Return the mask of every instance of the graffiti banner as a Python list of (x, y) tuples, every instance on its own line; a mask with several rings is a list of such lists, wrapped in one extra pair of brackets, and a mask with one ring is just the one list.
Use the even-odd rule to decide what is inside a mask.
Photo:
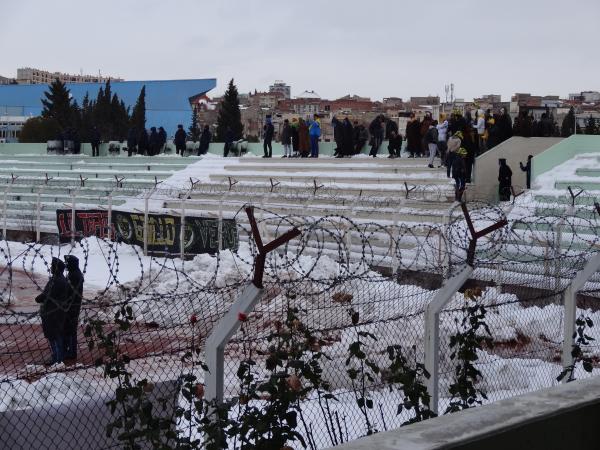
[[(149, 252), (180, 254), (181, 217), (163, 214), (148, 214), (147, 240)], [(215, 253), (219, 248), (219, 219), (196, 217), (186, 217), (185, 224), (184, 244), (186, 254)], [(126, 243), (143, 247), (144, 241), (144, 214), (113, 210), (111, 224), (112, 236), (116, 239)], [(102, 238), (108, 237), (108, 211), (96, 210), (75, 210), (75, 236), (80, 237), (96, 236)], [(222, 249), (238, 249), (238, 235), (236, 222), (232, 219), (223, 219), (221, 232), (222, 238)], [(57, 210), (57, 222), (61, 242), (69, 242), (71, 238), (71, 210)]]

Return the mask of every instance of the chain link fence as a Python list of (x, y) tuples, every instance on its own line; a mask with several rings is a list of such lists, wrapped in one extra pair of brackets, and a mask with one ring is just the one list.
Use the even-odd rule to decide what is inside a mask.
[[(335, 213), (311, 216), (286, 214), (256, 206), (253, 211), (264, 243), (297, 226), (301, 234), (267, 256), (262, 297), (251, 313), (239, 315), (240, 328), (224, 347), (223, 387), (226, 412), (219, 425), (229, 448), (249, 448), (271, 440), (273, 448), (326, 448), (428, 416), (427, 395), (407, 398), (428, 382), (424, 372), (426, 309), (438, 291), (469, 262), (473, 266), (472, 276), (441, 310), (439, 333), (439, 413), (444, 413), (451, 403), (458, 375), (457, 366), (466, 360), (457, 353), (456, 336), (468, 333), (470, 294), (485, 310), (482, 327), (473, 335), (488, 337), (475, 352), (474, 366), (480, 373), (473, 383), (483, 404), (556, 384), (561, 371), (564, 316), (563, 295), (572, 281), (598, 250), (597, 218), (593, 203), (581, 201), (567, 218), (556, 213), (566, 206), (558, 202), (544, 207), (515, 205), (512, 213), (480, 202), (468, 203), (469, 223), (458, 206), (446, 211), (438, 224), (359, 220)], [(86, 238), (73, 245), (30, 244), (5, 241), (0, 242), (0, 425), (7, 448), (134, 448), (137, 444), (152, 448), (202, 448), (213, 432), (210, 405), (204, 404), (204, 343), (252, 279), (258, 248), (243, 208), (231, 215), (238, 221), (239, 247), (212, 255), (202, 254), (189, 259), (144, 256), (141, 248), (98, 238)], [(44, 366), (49, 350), (35, 298), (47, 282), (52, 258), (68, 254), (77, 256), (86, 280), (79, 323), (77, 359)], [(578, 314), (596, 320), (600, 275), (596, 273), (579, 293)], [(320, 195), (332, 205), (347, 206), (349, 199), (316, 189), (304, 199), (278, 185), (277, 194), (301, 204)], [(393, 209), (408, 199), (365, 199), (351, 204), (352, 208)], [(215, 193), (228, 196), (244, 187), (234, 183), (230, 190), (190, 185), (189, 196)], [(506, 219), (508, 224), (480, 238), (472, 254), (470, 227), (478, 231)], [(599, 359), (597, 344), (590, 340), (583, 351), (592, 361), (594, 375)], [(178, 200), (183, 191), (170, 192), (166, 186), (157, 194)], [(574, 378), (589, 376), (579, 365)], [(598, 335), (593, 325), (585, 331), (591, 338)], [(264, 196), (274, 193), (266, 186)]]

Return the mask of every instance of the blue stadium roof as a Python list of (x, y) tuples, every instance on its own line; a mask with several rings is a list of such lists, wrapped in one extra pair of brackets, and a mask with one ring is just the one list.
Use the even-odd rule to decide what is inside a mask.
[[(190, 98), (207, 92), (216, 87), (216, 79), (192, 79), (190, 80), (159, 80), (111, 82), (111, 89), (128, 106), (133, 107), (139, 95), (142, 86), (146, 85), (146, 107), (147, 127), (156, 126), (163, 126), (171, 136), (174, 132), (178, 123), (182, 123), (187, 128), (191, 118)], [(44, 84), (33, 84), (29, 85), (0, 85), (0, 114), (32, 116), (40, 115), (42, 110), (41, 100), (49, 87)], [(100, 88), (105, 83), (67, 83), (66, 85), (74, 99), (81, 105), (83, 99), (88, 92), (90, 99), (95, 99)]]

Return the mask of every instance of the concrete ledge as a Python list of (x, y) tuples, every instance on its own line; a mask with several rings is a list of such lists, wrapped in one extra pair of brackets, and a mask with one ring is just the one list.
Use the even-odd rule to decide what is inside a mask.
[(417, 450), (454, 449), (468, 450), (483, 449), (490, 450), (511, 449), (546, 450), (550, 449), (563, 450), (573, 448), (597, 448), (600, 441), (600, 429), (597, 425), (600, 418), (600, 376), (589, 379), (575, 382), (500, 401), (495, 403), (444, 416), (391, 431), (360, 439), (335, 448), (349, 450)]

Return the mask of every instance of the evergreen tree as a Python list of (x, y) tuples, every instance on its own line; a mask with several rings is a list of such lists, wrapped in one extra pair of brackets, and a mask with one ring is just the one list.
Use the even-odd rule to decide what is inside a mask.
[(135, 105), (132, 112), (130, 122), (130, 126), (134, 127), (140, 132), (146, 128), (146, 117), (145, 94), (145, 84), (141, 90)]
[(218, 141), (224, 141), (227, 128), (230, 127), (233, 132), (234, 139), (241, 139), (243, 135), (243, 126), (241, 120), (241, 114), (239, 106), (239, 100), (237, 88), (234, 84), (234, 80), (232, 78), (219, 107), (219, 111), (217, 121), (217, 128), (216, 132)]
[(39, 143), (57, 139), (61, 131), (61, 126), (55, 118), (51, 117), (32, 117), (24, 123), (19, 135), (19, 143)]
[(73, 106), (70, 97), (70, 92), (65, 85), (58, 78), (49, 85), (49, 91), (44, 93), (45, 99), (42, 99), (43, 108), (42, 113), (42, 118), (54, 118), (63, 130), (70, 127), (73, 116)]
[(575, 123), (575, 115), (573, 107), (571, 107), (568, 113), (564, 118), (562, 123), (561, 132), (562, 137), (568, 137), (572, 135), (575, 131), (574, 127)]
[(585, 134), (592, 135), (598, 134), (598, 130), (599, 131), (597, 126), (596, 121), (592, 116), (591, 113), (590, 115), (586, 122)]
[(195, 105), (192, 110), (191, 126), (190, 124), (188, 135), (192, 142), (196, 142), (199, 140), (200, 136), (200, 129), (198, 125), (198, 121), (197, 108)]
[(81, 138), (82, 142), (89, 142), (89, 134), (91, 129), (93, 125), (93, 110), (95, 103), (89, 99), (89, 93), (86, 92), (86, 94), (83, 99), (81, 109), (81, 120), (79, 130), (79, 134)]

